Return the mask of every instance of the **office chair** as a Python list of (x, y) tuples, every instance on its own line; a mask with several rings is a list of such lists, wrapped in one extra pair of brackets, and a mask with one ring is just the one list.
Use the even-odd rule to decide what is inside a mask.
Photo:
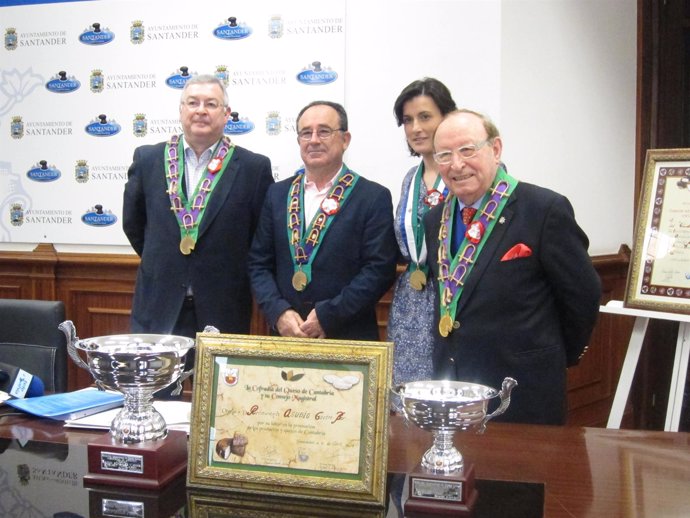
[(58, 329), (58, 325), (65, 320), (65, 312), (64, 303), (60, 301), (52, 301), (9, 299), (0, 299), (0, 362), (16, 366), (42, 379), (46, 392), (65, 392), (67, 388), (67, 354), (66, 339), (63, 333)]

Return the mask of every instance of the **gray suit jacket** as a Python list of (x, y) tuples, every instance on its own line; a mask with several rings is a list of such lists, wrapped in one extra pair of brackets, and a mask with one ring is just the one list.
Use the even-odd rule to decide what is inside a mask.
[(164, 168), (164, 143), (139, 147), (135, 151), (124, 193), (123, 228), (133, 248), (142, 257), (138, 272), (131, 319), (132, 332), (170, 333), (177, 319), (189, 285), (193, 288), (198, 323), (202, 326), (212, 325), (227, 333), (248, 333), (251, 316), (251, 295), (247, 270), (247, 256), (267, 188), (273, 182), (270, 159), (237, 146), (221, 178), (214, 189), (201, 222), (196, 246), (190, 255), (184, 255), (179, 251), (180, 232), (177, 220), (170, 207)]

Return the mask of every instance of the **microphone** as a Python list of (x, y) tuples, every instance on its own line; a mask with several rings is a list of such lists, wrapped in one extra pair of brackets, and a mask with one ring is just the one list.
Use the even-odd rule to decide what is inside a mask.
[(0, 362), (0, 389), (15, 398), (27, 398), (44, 395), (44, 385), (41, 379), (15, 366)]

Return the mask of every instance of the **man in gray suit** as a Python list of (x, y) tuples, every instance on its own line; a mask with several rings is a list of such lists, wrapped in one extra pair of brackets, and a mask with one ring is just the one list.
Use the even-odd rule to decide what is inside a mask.
[(182, 92), (179, 110), (184, 135), (175, 135), (167, 142), (139, 147), (135, 150), (124, 193), (123, 228), (133, 248), (141, 257), (132, 310), (131, 331), (145, 333), (169, 333), (192, 337), (207, 325), (212, 325), (225, 333), (249, 333), (251, 317), (251, 299), (247, 263), (247, 256), (267, 188), (273, 181), (269, 159), (233, 144), (223, 133), (230, 111), (225, 85), (213, 75), (201, 75), (189, 79)]

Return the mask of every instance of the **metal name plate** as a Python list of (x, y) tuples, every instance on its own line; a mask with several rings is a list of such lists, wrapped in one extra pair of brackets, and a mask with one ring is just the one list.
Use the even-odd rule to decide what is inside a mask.
[(462, 503), (462, 489), (463, 483), (458, 481), (447, 481), (435, 479), (411, 478), (412, 488), (412, 492), (411, 496), (415, 498), (433, 500), (438, 500)]
[(143, 474), (144, 470), (144, 458), (140, 455), (134, 455), (103, 451), (101, 454), (101, 469), (111, 471), (125, 472), (130, 473)]
[(102, 516), (116, 517), (121, 518), (144, 518), (144, 503), (137, 501), (128, 501), (104, 498), (101, 503), (101, 508)]

